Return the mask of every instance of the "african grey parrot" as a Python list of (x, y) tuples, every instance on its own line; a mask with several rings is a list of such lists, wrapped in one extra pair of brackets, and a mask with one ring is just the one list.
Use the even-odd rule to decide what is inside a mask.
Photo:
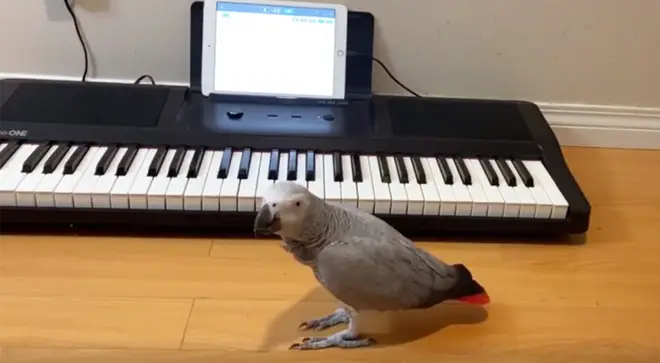
[(373, 339), (360, 337), (357, 319), (360, 311), (387, 311), (428, 308), (447, 300), (456, 300), (478, 304), (487, 304), (490, 298), (482, 286), (472, 278), (471, 272), (462, 264), (449, 265), (416, 246), (410, 240), (379, 218), (360, 210), (328, 203), (318, 197), (302, 186), (293, 182), (281, 181), (273, 184), (265, 193), (254, 224), (255, 234), (265, 235), (274, 234), (282, 237), (282, 245), (299, 262), (310, 267), (319, 283), (345, 305), (326, 316), (301, 323), (302, 329), (322, 330), (342, 323), (349, 324), (347, 329), (325, 337), (311, 337), (292, 345), (291, 349), (309, 350), (332, 347), (349, 348), (365, 347), (375, 343)]

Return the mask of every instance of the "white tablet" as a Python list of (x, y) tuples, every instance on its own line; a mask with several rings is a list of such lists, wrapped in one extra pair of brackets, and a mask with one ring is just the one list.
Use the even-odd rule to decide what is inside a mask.
[(232, 95), (265, 96), (287, 98), (343, 99), (345, 95), (347, 26), (347, 9), (345, 5), (272, 0), (238, 0), (232, 1), (204, 0), (203, 36), (202, 93), (207, 97), (210, 93)]

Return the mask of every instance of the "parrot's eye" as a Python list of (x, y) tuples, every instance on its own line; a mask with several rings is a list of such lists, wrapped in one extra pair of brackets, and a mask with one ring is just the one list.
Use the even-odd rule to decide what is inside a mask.
[(300, 201), (297, 201), (296, 204), (297, 207), (301, 206), (300, 205)]
[(276, 207), (277, 203), (272, 203), (272, 207)]

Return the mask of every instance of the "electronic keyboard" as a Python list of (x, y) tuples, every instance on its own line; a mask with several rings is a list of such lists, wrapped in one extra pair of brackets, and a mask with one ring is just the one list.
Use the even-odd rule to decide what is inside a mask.
[[(128, 85), (89, 85), (51, 81), (52, 94), (41, 93), (42, 100), (78, 87), (89, 87), (86, 96), (98, 111), (80, 116), (81, 110), (42, 103), (42, 122), (33, 117), (20, 121), (10, 99), (5, 97), (0, 113), (0, 223), (2, 231), (32, 231), (40, 227), (95, 228), (111, 233), (130, 228), (182, 234), (208, 231), (218, 236), (253, 233), (253, 222), (265, 190), (276, 181), (291, 181), (302, 185), (327, 202), (360, 209), (379, 217), (410, 237), (439, 237), (457, 233), (466, 234), (541, 236), (585, 233), (589, 227), (590, 205), (568, 169), (552, 130), (537, 107), (530, 102), (381, 96), (339, 107), (290, 106), (214, 103), (176, 88), (162, 94), (158, 113), (135, 111), (139, 92), (152, 92), (154, 86)], [(102, 98), (92, 101), (93, 87), (105, 87), (101, 93), (110, 98), (108, 89), (115, 87), (124, 94), (134, 92), (124, 106), (115, 102), (112, 107), (126, 108), (126, 113), (107, 109)], [(4, 85), (18, 86), (24, 81), (4, 80)], [(137, 112), (142, 120), (125, 121)]]

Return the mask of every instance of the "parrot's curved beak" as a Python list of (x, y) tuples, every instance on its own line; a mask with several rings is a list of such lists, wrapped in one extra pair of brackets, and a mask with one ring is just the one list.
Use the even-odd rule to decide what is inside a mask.
[(255, 234), (267, 235), (277, 233), (281, 228), (281, 224), (280, 220), (276, 214), (271, 213), (269, 206), (265, 203), (259, 210), (255, 220), (254, 229)]

